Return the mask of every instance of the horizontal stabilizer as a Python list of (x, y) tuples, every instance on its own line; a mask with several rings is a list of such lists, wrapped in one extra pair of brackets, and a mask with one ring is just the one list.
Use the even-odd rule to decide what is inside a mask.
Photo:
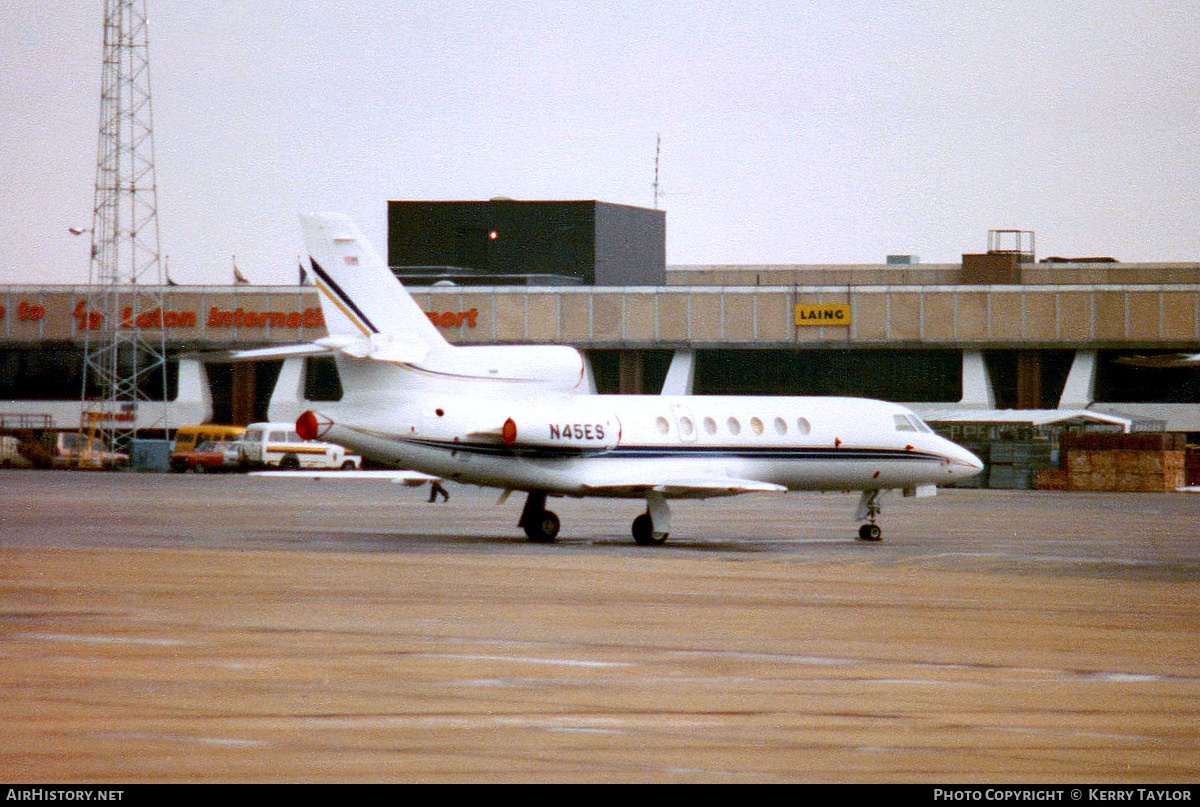
[(340, 348), (343, 353), (352, 357), (399, 363), (415, 363), (425, 358), (430, 349), (428, 344), (418, 339), (398, 333), (377, 333), (354, 341)]
[(344, 336), (326, 337), (311, 343), (228, 351), (212, 351), (195, 354), (195, 358), (211, 362), (234, 361), (255, 361), (328, 355), (337, 352), (356, 358), (399, 363), (415, 363), (425, 358), (429, 351), (429, 346), (421, 341), (398, 334), (373, 334), (357, 338)]
[(206, 360), (253, 361), (305, 357), (330, 354), (331, 348), (315, 343), (289, 345), (223, 352), (219, 354), (214, 353), (207, 356)]

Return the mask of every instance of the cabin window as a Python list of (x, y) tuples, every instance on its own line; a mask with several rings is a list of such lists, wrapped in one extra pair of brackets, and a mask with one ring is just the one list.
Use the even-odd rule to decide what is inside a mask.
[(703, 421), (704, 429), (707, 434), (712, 435), (716, 433), (717, 429), (715, 421), (712, 417), (705, 417)]
[(774, 429), (777, 435), (786, 435), (788, 428), (786, 421), (781, 417), (776, 417), (774, 420)]
[(811, 426), (808, 420), (803, 417), (797, 417), (797, 427), (799, 432), (803, 435), (808, 435), (811, 430)]
[(731, 434), (736, 435), (740, 433), (741, 429), (740, 423), (736, 418), (732, 416), (728, 418), (727, 427)]
[(669, 422), (665, 417), (659, 416), (656, 420), (656, 427), (659, 433), (664, 435), (669, 432)]
[(895, 429), (900, 432), (911, 431), (917, 431), (915, 425), (904, 415), (896, 414), (894, 418)]
[(763, 422), (757, 417), (753, 417), (751, 420), (751, 427), (753, 431), (756, 435), (761, 435), (764, 429)]
[(694, 432), (694, 425), (692, 421), (689, 417), (684, 416), (679, 418), (679, 425), (681, 434), (686, 437), (690, 437)]

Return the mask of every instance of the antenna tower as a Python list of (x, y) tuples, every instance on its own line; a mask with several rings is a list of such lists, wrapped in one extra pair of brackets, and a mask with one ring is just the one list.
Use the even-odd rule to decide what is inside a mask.
[[(100, 121), (94, 199), (90, 277), (86, 306), (78, 309), (77, 325), (84, 333), (83, 415), (80, 427), (98, 435), (109, 448), (126, 452), (138, 429), (167, 429), (166, 333), (163, 326), (164, 292), (158, 228), (146, 0), (105, 0), (104, 42)], [(139, 411), (139, 404), (153, 401), (161, 404)]]

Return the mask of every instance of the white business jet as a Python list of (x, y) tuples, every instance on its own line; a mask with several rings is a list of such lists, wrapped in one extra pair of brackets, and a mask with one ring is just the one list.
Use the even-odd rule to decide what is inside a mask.
[(302, 438), (334, 441), (370, 459), (464, 483), (493, 487), (527, 493), (519, 524), (532, 542), (553, 542), (561, 527), (558, 517), (545, 507), (549, 496), (644, 498), (646, 511), (633, 520), (632, 533), (637, 545), (661, 545), (671, 528), (668, 500), (796, 490), (862, 492), (858, 513), (861, 540), (880, 541), (879, 495), (893, 489), (915, 496), (934, 495), (937, 485), (972, 477), (983, 468), (978, 457), (934, 433), (908, 409), (892, 403), (856, 398), (590, 394), (583, 355), (568, 346), (454, 346), (447, 342), (347, 216), (315, 213), (301, 218), (329, 336), (307, 347), (265, 349), (260, 356), (334, 354), (342, 381), (343, 399), (302, 414), (295, 425)]

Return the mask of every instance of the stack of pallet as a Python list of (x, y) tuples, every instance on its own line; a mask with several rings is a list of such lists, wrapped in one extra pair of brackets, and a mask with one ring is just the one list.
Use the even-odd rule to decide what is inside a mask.
[(990, 443), (988, 455), (988, 487), (999, 489), (1029, 489), (1034, 487), (1040, 471), (1053, 468), (1052, 447), (1048, 440), (1026, 440), (1024, 441), (998, 441)]
[(1200, 486), (1200, 451), (1192, 450), (1188, 450), (1185, 456), (1186, 478), (1186, 482), (1188, 486)]
[(1065, 479), (1065, 489), (1081, 491), (1126, 491), (1153, 492), (1172, 491), (1186, 485), (1185, 444), (1181, 434), (1153, 433), (1120, 435), (1061, 435), (1060, 450), (1063, 466), (1059, 475), (1047, 474), (1045, 481), (1039, 475), (1039, 487), (1059, 487)]

